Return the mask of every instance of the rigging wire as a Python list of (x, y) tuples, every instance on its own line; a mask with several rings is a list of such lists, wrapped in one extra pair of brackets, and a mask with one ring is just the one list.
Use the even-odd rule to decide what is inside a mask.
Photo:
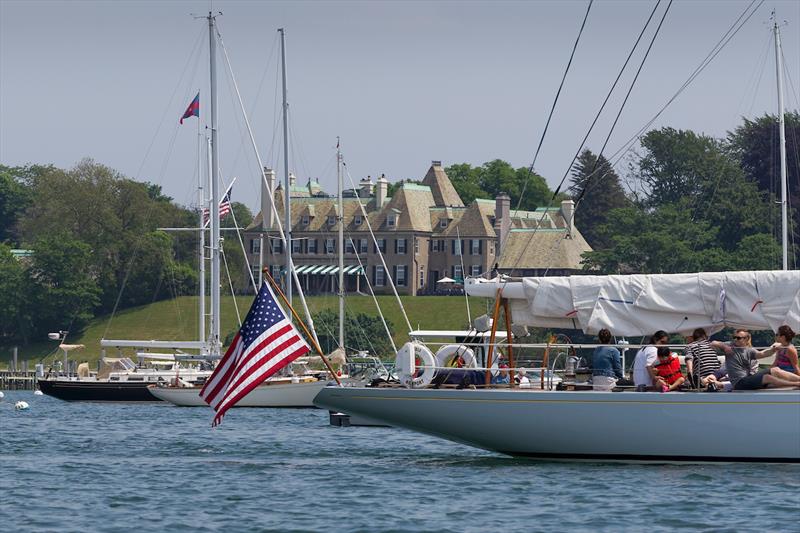
[(526, 191), (527, 186), (533, 173), (537, 159), (547, 132), (564, 84), (569, 71), (576, 51), (586, 24), (594, 0), (590, 0), (573, 47), (566, 67), (553, 102), (535, 153), (522, 189), (515, 211), (515, 216), (519, 210)]
[[(603, 144), (589, 176), (591, 176), (596, 168), (601, 156), (605, 150), (627, 102), (658, 35), (672, 4), (673, 0), (670, 0), (654, 33), (637, 71), (631, 83), (615, 118)], [(578, 196), (575, 205), (576, 211), (584, 197), (587, 187), (584, 187)], [(587, 186), (591, 178), (587, 179)]]
[(518, 256), (511, 271), (512, 275), (522, 259), (527, 249), (532, 242), (535, 235), (547, 215), (547, 210), (551, 207), (561, 190), (577, 158), (600, 117), (640, 42), (659, 6), (662, 0), (658, 0), (646, 21), (627, 57), (625, 61), (620, 69), (605, 98), (594, 118), (580, 145), (559, 184), (555, 190), (548, 205), (548, 208), (543, 211), (541, 218), (533, 230), (525, 245)]

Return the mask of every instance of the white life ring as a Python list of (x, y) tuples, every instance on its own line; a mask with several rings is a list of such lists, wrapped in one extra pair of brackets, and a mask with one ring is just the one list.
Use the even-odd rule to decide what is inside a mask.
[[(431, 383), (435, 374), (436, 359), (432, 352), (424, 345), (415, 341), (405, 343), (398, 352), (396, 358), (396, 365), (400, 382), (405, 386), (411, 388), (417, 388), (426, 386)], [(423, 371), (421, 375), (417, 375), (417, 370), (421, 368)], [(422, 365), (417, 365), (417, 359), (421, 361)]]
[(477, 368), (477, 361), (473, 350), (463, 345), (453, 344), (443, 346), (436, 352), (436, 362), (438, 368), (452, 366), (452, 361), (455, 356), (458, 356), (464, 361), (462, 366), (455, 365), (456, 368)]

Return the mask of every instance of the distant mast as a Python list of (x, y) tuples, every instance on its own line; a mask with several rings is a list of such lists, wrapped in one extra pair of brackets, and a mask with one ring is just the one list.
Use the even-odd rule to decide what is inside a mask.
[(774, 10), (772, 14), (775, 40), (775, 48), (779, 117), (779, 134), (781, 167), (781, 207), (782, 229), (782, 270), (788, 270), (788, 220), (787, 187), (787, 164), (784, 109), (782, 54), (779, 28)]
[(211, 255), (211, 269), (210, 288), (211, 310), (210, 355), (219, 357), (220, 351), (220, 251), (219, 205), (218, 146), (217, 133), (218, 129), (217, 120), (216, 67), (215, 58), (216, 51), (214, 30), (215, 18), (210, 11), (208, 18), (209, 30), (210, 79), (211, 152), (211, 195), (209, 203), (209, 213), (211, 233), (210, 241)]
[(288, 113), (287, 90), (286, 62), (285, 53), (285, 32), (284, 28), (280, 28), (281, 44), (282, 68), (283, 116), (284, 156), (284, 163), (285, 223), (285, 266), (286, 270), (285, 277), (285, 293), (290, 306), (292, 302), (292, 270), (291, 254), (292, 234), (290, 200), (290, 182), (288, 160)]
[(337, 175), (338, 211), (337, 215), (338, 229), (338, 245), (339, 249), (338, 258), (339, 314), (339, 344), (341, 349), (346, 352), (344, 341), (344, 299), (345, 295), (344, 288), (344, 236), (343, 227), (344, 223), (343, 208), (343, 182), (341, 168), (341, 160), (340, 141), (337, 136)]

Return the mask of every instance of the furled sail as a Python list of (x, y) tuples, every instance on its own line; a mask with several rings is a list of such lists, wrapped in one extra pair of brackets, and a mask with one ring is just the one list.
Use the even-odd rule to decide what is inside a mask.
[(494, 297), (499, 287), (511, 303), (514, 324), (538, 327), (574, 328), (592, 334), (606, 327), (615, 335), (648, 335), (658, 330), (688, 334), (699, 326), (712, 333), (728, 326), (756, 330), (775, 329), (784, 324), (800, 332), (800, 271), (746, 271), (742, 272), (556, 277), (528, 277), (517, 281), (467, 279), (466, 291), (469, 295)]

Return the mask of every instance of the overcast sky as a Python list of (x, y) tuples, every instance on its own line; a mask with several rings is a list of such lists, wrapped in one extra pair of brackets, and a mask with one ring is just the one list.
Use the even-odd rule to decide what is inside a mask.
[[(385, 173), (389, 179), (421, 178), (434, 158), (446, 165), (463, 162), (478, 165), (499, 157), (518, 167), (530, 164), (587, 5), (585, 1), (535, 2), (264, 2), (213, 1), (220, 28), (265, 165), (282, 169), (277, 27), (286, 27), (291, 139), (290, 167), (304, 184), (308, 177), (320, 177), (325, 189), (335, 191), (335, 136), (341, 136), (345, 160), (354, 179)], [(208, 120), (208, 41), (206, 20), (191, 17), (209, 12), (209, 1), (61, 2), (0, 0), (0, 163), (7, 165), (38, 163), (68, 168), (88, 156), (130, 177), (162, 184), (166, 193), (184, 205), (194, 202), (198, 160), (198, 119), (178, 125), (179, 117), (199, 89), (202, 125)], [(797, 110), (800, 75), (800, 1), (766, 1), (717, 58), (655, 123), (721, 136), (741, 123), (741, 118), (776, 111), (775, 71), (769, 19), (772, 8), (788, 23), (781, 31), (790, 79), (786, 89), (786, 106)], [(595, 1), (535, 169), (554, 187), (565, 173), (573, 155), (655, 2)], [(698, 65), (750, 1), (674, 1), (606, 152), (614, 152), (655, 114)], [(236, 111), (224, 58), (219, 58), (220, 162), (224, 181), (239, 176), (232, 198), (257, 208), (258, 166), (245, 136), (241, 114)], [(635, 69), (631, 69), (587, 145), (597, 152)]]

